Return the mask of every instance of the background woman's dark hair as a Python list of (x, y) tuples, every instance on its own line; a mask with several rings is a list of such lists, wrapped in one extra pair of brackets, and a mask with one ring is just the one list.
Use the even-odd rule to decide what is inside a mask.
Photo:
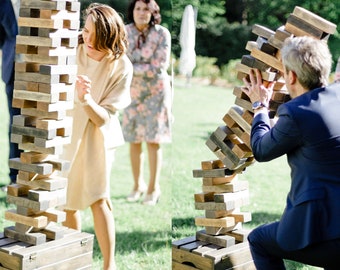
[(148, 7), (152, 15), (149, 24), (150, 25), (160, 24), (161, 22), (161, 18), (160, 9), (158, 5), (155, 0), (131, 0), (133, 1), (129, 4), (127, 17), (130, 22), (134, 22), (133, 13), (134, 8), (137, 1), (139, 1), (143, 2), (148, 5)]

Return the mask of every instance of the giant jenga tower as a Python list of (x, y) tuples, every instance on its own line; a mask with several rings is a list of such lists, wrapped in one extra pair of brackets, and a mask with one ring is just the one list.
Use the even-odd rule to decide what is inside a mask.
[(20, 56), (20, 61), (15, 62), (15, 77), (13, 99), (13, 107), (20, 108), (21, 114), (14, 117), (11, 129), (11, 141), (18, 144), (23, 151), (19, 157), (9, 160), (9, 167), (18, 170), (16, 184), (8, 186), (7, 197), (7, 202), (16, 207), (5, 212), (5, 219), (16, 224), (5, 229), (0, 239), (0, 263), (3, 269), (92, 269), (92, 259), (93, 235), (76, 231), (60, 225), (66, 218), (65, 212), (56, 209), (66, 203), (66, 196), (67, 178), (56, 176), (55, 172), (68, 170), (70, 162), (58, 158), (63, 150), (63, 145), (71, 142), (72, 119), (66, 116), (66, 111), (73, 108), (74, 86), (77, 72), (76, 57), (76, 49), (78, 42), (80, 3), (76, 0), (21, 0), (18, 22), (19, 32), (16, 43), (16, 51)]
[[(252, 105), (247, 95), (242, 92), (241, 87), (235, 86), (233, 93), (236, 97), (235, 103), (223, 117), (224, 124), (218, 127), (210, 136), (206, 143), (207, 147), (217, 156), (216, 160), (201, 161), (201, 169), (193, 169), (193, 177), (202, 177), (202, 191), (194, 195), (195, 209), (205, 211), (205, 216), (195, 217), (196, 226), (204, 226), (204, 230), (197, 231), (195, 236), (175, 241), (172, 246), (172, 269), (180, 270), (199, 269), (204, 270), (225, 269), (250, 270), (255, 269), (247, 241), (249, 231), (242, 229), (242, 223), (251, 221), (251, 213), (241, 212), (241, 207), (249, 203), (248, 182), (239, 180), (238, 176), (243, 173), (246, 168), (255, 162), (250, 143), (250, 134), (253, 115)], [(329, 36), (335, 32), (336, 25), (301, 7), (295, 7), (293, 13), (289, 15), (286, 24), (274, 31), (259, 25), (253, 25), (252, 32), (258, 36), (256, 41), (250, 41), (246, 44), (246, 48), (251, 54), (243, 56), (241, 62), (236, 65), (239, 79), (248, 78), (252, 69), (260, 69), (264, 86), (275, 80), (274, 92), (270, 101), (269, 116), (273, 118), (279, 105), (290, 100), (284, 81), (280, 74), (283, 70), (281, 61), (280, 50), (285, 39), (291, 36), (309, 36), (327, 41)]]

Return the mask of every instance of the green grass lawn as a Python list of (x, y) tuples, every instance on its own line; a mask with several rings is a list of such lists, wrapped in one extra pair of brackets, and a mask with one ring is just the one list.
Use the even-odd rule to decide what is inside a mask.
[[(161, 181), (162, 196), (159, 203), (154, 207), (143, 206), (139, 203), (127, 203), (124, 198), (131, 190), (133, 183), (128, 154), (128, 145), (124, 145), (117, 150), (116, 157), (112, 172), (111, 198), (113, 203), (116, 226), (116, 257), (118, 269), (123, 270), (135, 269), (144, 270), (154, 269), (161, 270), (171, 269), (171, 241), (195, 235), (196, 231), (203, 229), (195, 226), (194, 217), (203, 215), (203, 211), (194, 210), (194, 194), (201, 191), (201, 179), (193, 178), (192, 170), (200, 168), (201, 161), (217, 158), (205, 144), (208, 137), (219, 126), (224, 124), (222, 119), (234, 102), (234, 97), (231, 89), (204, 85), (194, 80), (191, 87), (185, 87), (183, 79), (175, 79), (173, 113), (174, 117), (173, 130), (173, 143), (163, 146), (164, 160)], [(288, 167), (284, 157), (268, 163), (257, 163), (246, 169), (239, 179), (249, 181), (251, 203), (241, 210), (252, 212), (252, 221), (243, 225), (248, 228), (253, 228), (257, 225), (279, 219), (284, 206), (286, 193), (288, 189), (290, 180)], [(0, 168), (0, 181), (7, 183), (7, 152), (6, 105), (2, 89), (0, 86), (0, 147), (1, 151)], [(84, 232), (93, 233), (93, 224), (91, 212), (87, 209), (82, 214)], [(94, 269), (101, 269), (102, 260), (97, 241), (94, 245)], [(11, 206), (6, 204), (6, 194), (0, 191), (0, 214), (4, 217), (4, 211)], [(287, 261), (287, 269), (296, 269), (300, 270), (317, 269), (293, 263)], [(1, 218), (0, 231), (11, 223)]]

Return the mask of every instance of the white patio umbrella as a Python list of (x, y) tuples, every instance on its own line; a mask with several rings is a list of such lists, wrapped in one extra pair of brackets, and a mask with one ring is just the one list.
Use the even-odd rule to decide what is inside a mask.
[(194, 9), (192, 5), (187, 5), (184, 10), (182, 18), (180, 34), (180, 43), (181, 49), (179, 65), (179, 70), (180, 74), (185, 75), (187, 79), (188, 84), (192, 75), (192, 72), (196, 65), (195, 41), (196, 26), (195, 21), (195, 13)]

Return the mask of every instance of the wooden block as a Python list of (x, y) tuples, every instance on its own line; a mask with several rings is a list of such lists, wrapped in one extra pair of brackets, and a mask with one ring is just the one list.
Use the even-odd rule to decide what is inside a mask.
[(248, 181), (236, 181), (236, 183), (240, 183), (240, 188), (243, 188), (243, 190), (238, 191), (234, 192), (226, 193), (228, 192), (222, 193), (218, 193), (214, 194), (214, 201), (217, 202), (226, 202), (230, 201), (241, 200), (243, 205), (249, 202), (249, 190), (247, 189), (248, 187)]
[[(221, 159), (228, 169), (231, 170), (235, 169), (238, 165), (242, 162), (238, 156), (231, 150), (233, 146), (231, 142), (229, 141), (224, 142), (226, 141), (221, 140), (217, 137), (215, 133), (212, 133), (209, 138), (221, 151), (225, 156), (223, 159)], [(217, 175), (215, 176), (204, 175), (204, 177), (218, 177)], [(228, 174), (231, 175), (231, 173)]]
[(203, 185), (206, 186), (218, 185), (232, 182), (233, 181), (237, 180), (237, 173), (234, 173), (233, 175), (222, 177), (204, 177), (202, 181)]
[[(228, 114), (238, 126), (242, 128), (245, 132), (250, 134), (251, 127), (242, 117), (243, 111), (242, 109), (235, 106), (229, 109)], [(223, 119), (224, 121), (224, 118)]]
[(48, 130), (40, 129), (33, 127), (25, 127), (13, 125), (11, 127), (11, 132), (14, 134), (22, 135), (27, 136), (45, 139), (50, 140), (48, 139), (52, 139), (56, 137), (56, 129), (52, 129)]
[(64, 110), (69, 110), (73, 108), (73, 101), (59, 101), (57, 102), (52, 104), (44, 102), (37, 102), (37, 109), (40, 110), (47, 112), (59, 111)]
[(46, 148), (50, 148), (60, 146), (62, 145), (71, 143), (71, 137), (69, 136), (64, 137), (58, 136), (55, 137), (51, 139), (40, 138), (36, 137), (34, 141), (34, 145), (38, 147)]
[(251, 52), (253, 49), (259, 49), (258, 46), (257, 42), (253, 41), (248, 41), (246, 44), (245, 50), (246, 48), (246, 50)]
[[(22, 60), (28, 62), (38, 62), (42, 64), (47, 64), (62, 65), (66, 65), (67, 63), (68, 57), (65, 55), (49, 56), (33, 54), (23, 54), (22, 56)], [(41, 46), (43, 46), (42, 44)]]
[(281, 72), (283, 72), (283, 67), (281, 61), (279, 60), (275, 57), (267, 54), (263, 52), (258, 49), (254, 49), (251, 51), (251, 55), (256, 58), (270, 66), (275, 69)]
[[(255, 266), (253, 265), (248, 243), (243, 243), (234, 245), (230, 247), (225, 248), (215, 245), (205, 245), (201, 247), (191, 250), (191, 251), (181, 247), (185, 246), (185, 242), (182, 246), (176, 247), (172, 247), (172, 261), (181, 264), (186, 264), (198, 269), (212, 270), (223, 269), (235, 269), (239, 270), (244, 269), (251, 270), (255, 270)], [(248, 264), (247, 268), (243, 268), (245, 264)], [(224, 256), (220, 255), (223, 253), (226, 255)], [(223, 252), (218, 251), (223, 250)]]
[(287, 31), (286, 30), (284, 25), (280, 26), (277, 30), (276, 28), (275, 34), (274, 36), (276, 40), (283, 42), (288, 38), (293, 36), (292, 33), (291, 33)]
[(45, 28), (58, 29), (63, 28), (63, 20), (61, 19), (51, 19), (33, 18), (23, 17), (19, 17), (18, 20), (18, 26), (20, 27), (25, 26), (23, 27), (28, 27)]
[[(210, 235), (216, 236), (217, 235), (225, 235), (234, 230), (240, 228), (242, 228), (242, 223), (236, 223), (236, 225), (235, 226), (227, 227), (217, 227), (205, 226), (205, 232)], [(236, 240), (236, 237), (235, 238)]]
[(236, 105), (246, 110), (250, 111), (254, 110), (252, 108), (252, 104), (251, 102), (244, 99), (243, 99), (236, 97), (235, 102), (234, 101), (235, 105)]
[(233, 173), (232, 171), (226, 168), (220, 168), (218, 169), (207, 170), (195, 169), (193, 171), (193, 177), (197, 178), (198, 177), (226, 177), (224, 176), (232, 175)]
[(330, 34), (334, 34), (336, 30), (336, 24), (332, 23), (317, 15), (301, 7), (297, 6), (295, 6), (293, 13), (298, 18), (302, 19), (310, 24), (315, 26), (322, 30), (322, 31)]
[(267, 39), (270, 39), (268, 38), (276, 33), (272, 30), (266, 27), (256, 24), (254, 25), (253, 25), (252, 29), (252, 33), (253, 33), (259, 36), (263, 37)]
[[(266, 71), (271, 68), (269, 66), (263, 62), (257, 59), (250, 55), (243, 55), (241, 60), (241, 64), (245, 65), (251, 68), (258, 69), (262, 71)], [(241, 88), (239, 87), (234, 87), (237, 88)], [(244, 95), (246, 95), (245, 93)]]
[(13, 125), (25, 127), (23, 126), (34, 126), (36, 121), (36, 118), (31, 116), (25, 115), (14, 115), (13, 118)]
[(235, 221), (236, 223), (240, 222), (244, 222), (243, 223), (251, 221), (251, 213), (249, 212), (234, 212), (228, 216), (236, 218), (235, 219)]
[[(263, 80), (271, 82), (274, 81), (276, 81), (279, 76), (281, 76), (279, 73), (275, 72), (265, 71), (261, 71), (261, 75)], [(249, 75), (252, 70), (252, 68), (248, 66), (241, 63), (237, 63), (235, 67), (235, 68), (237, 71), (245, 73)]]
[(250, 230), (242, 229), (237, 229), (226, 233), (226, 234), (234, 237), (236, 241), (241, 242), (246, 242), (247, 240), (247, 238), (250, 232)]
[(220, 211), (220, 210), (227, 211), (231, 211), (241, 207), (245, 205), (249, 204), (249, 199), (245, 198), (231, 198), (223, 202), (195, 202), (195, 209), (197, 210), (201, 210)]
[(37, 202), (37, 201), (30, 200), (26, 197), (16, 197), (8, 195), (7, 196), (7, 202), (10, 203), (17, 204), (15, 205), (33, 209), (35, 211), (44, 211), (50, 208), (55, 207), (62, 205), (66, 203), (66, 196), (54, 197), (49, 198), (49, 200)]
[(53, 47), (57, 47), (61, 46), (61, 38), (49, 38), (33, 36), (29, 36), (17, 35), (16, 40), (16, 44), (23, 45), (40, 46)]
[(238, 210), (234, 210), (228, 211), (222, 210), (216, 211), (206, 210), (205, 213), (205, 217), (208, 218), (218, 218), (225, 217), (229, 215), (235, 211), (239, 211)]
[(93, 235), (69, 229), (67, 229), (73, 233), (66, 232), (64, 237), (60, 239), (40, 244), (41, 245), (31, 246), (23, 242), (18, 242), (0, 247), (0, 262), (5, 268), (13, 270), (18, 269), (67, 269), (71, 266), (74, 269), (92, 269)]
[(10, 210), (7, 210), (5, 213), (5, 219), (10, 221), (19, 223), (23, 224), (37, 228), (42, 228), (47, 226), (48, 222), (48, 221), (47, 217), (43, 216), (38, 216), (40, 215), (34, 216), (24, 216), (16, 213), (16, 210), (12, 210), (14, 209)]
[[(33, 245), (40, 245), (46, 242), (46, 237), (44, 234), (40, 233), (22, 233), (15, 231), (15, 227), (13, 225), (12, 227), (8, 227), (4, 229), (5, 236), (9, 238), (13, 238), (13, 239), (17, 240)], [(20, 268), (9, 268), (12, 269), (22, 269)], [(5, 265), (6, 265), (6, 263), (2, 264)]]
[(210, 202), (214, 201), (214, 193), (212, 192), (205, 192), (194, 194), (194, 201), (197, 202), (207, 202), (211, 201)]
[(190, 236), (188, 237), (187, 237), (183, 239), (176, 240), (172, 242), (172, 247), (179, 248), (184, 245), (195, 242), (196, 240), (196, 236)]
[(52, 173), (53, 171), (53, 166), (52, 164), (44, 163), (26, 164), (21, 162), (20, 159), (21, 158), (14, 158), (9, 160), (9, 167), (14, 169), (26, 171), (30, 172), (34, 172), (41, 175), (47, 175)]
[(12, 184), (7, 186), (7, 195), (9, 195), (17, 197), (27, 195), (31, 187), (18, 184)]
[(66, 188), (67, 184), (67, 178), (57, 177), (56, 176), (50, 177), (46, 177), (43, 179), (37, 179), (33, 181), (21, 179), (20, 176), (17, 176), (17, 183), (29, 186), (32, 189), (41, 189), (49, 191), (52, 191), (60, 189)]
[[(16, 99), (23, 100), (46, 102), (52, 103), (56, 103), (59, 99), (59, 94), (50, 94), (35, 92), (28, 91), (24, 90), (14, 89), (13, 93), (13, 97)], [(55, 80), (59, 82), (59, 78)]]
[(34, 0), (36, 1), (28, 0), (21, 0), (21, 4), (20, 2), (21, 8), (44, 9), (49, 10), (65, 10), (66, 8), (66, 2), (62, 1), (51, 2), (49, 1), (44, 1)]
[(33, 151), (38, 152), (55, 155), (59, 155), (63, 153), (63, 146), (62, 144), (53, 146), (47, 148), (43, 146), (36, 146), (34, 143), (30, 142), (21, 142), (23, 143), (19, 143), (19, 149), (27, 151)]
[(201, 230), (196, 232), (196, 239), (200, 241), (206, 242), (217, 245), (223, 247), (229, 247), (235, 245), (235, 238), (231, 236), (227, 235), (215, 236), (208, 235), (205, 231), (206, 230)]
[(23, 224), (19, 223), (15, 223), (15, 231), (21, 233), (27, 233), (31, 232), (31, 231), (33, 227), (31, 226), (30, 226)]
[(47, 118), (58, 120), (61, 120), (65, 118), (66, 116), (66, 110), (62, 110), (53, 112), (47, 112), (38, 110), (35, 108), (22, 108), (21, 111), (22, 114), (36, 117)]
[(66, 219), (66, 212), (57, 210), (55, 209), (49, 209), (43, 212), (42, 212), (38, 214), (45, 217), (48, 217), (47, 218), (49, 222), (53, 222), (60, 223), (65, 221)]
[(248, 189), (248, 181), (235, 181), (233, 182), (224, 184), (209, 186), (202, 186), (202, 191), (205, 192), (212, 192), (219, 193), (223, 192), (228, 193), (232, 193), (245, 190)]
[(326, 35), (323, 31), (317, 28), (292, 14), (291, 13), (287, 19), (285, 26), (286, 31), (290, 32), (291, 33), (296, 36), (309, 36), (314, 37), (318, 39), (328, 39), (329, 35), (327, 32)]
[(66, 196), (66, 190), (64, 189), (60, 189), (58, 190), (53, 191), (39, 190), (30, 190), (27, 197), (28, 199), (39, 202), (47, 201), (51, 198), (58, 198)]
[(221, 168), (224, 168), (225, 166), (222, 162), (221, 160), (210, 160), (208, 161), (202, 161), (201, 164), (201, 169), (204, 170), (209, 170)]
[(37, 152), (21, 152), (20, 155), (20, 161), (23, 163), (28, 163), (26, 164), (35, 163), (39, 163), (44, 161), (49, 155)]

